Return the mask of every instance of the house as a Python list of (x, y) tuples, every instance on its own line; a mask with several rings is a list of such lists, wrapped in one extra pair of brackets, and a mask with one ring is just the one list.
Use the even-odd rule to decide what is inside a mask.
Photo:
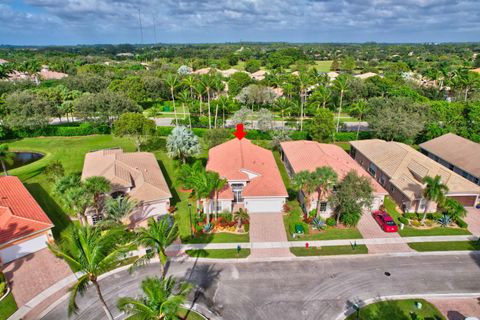
[(249, 213), (272, 212), (278, 212), (282, 211), (288, 195), (278, 168), (274, 158), (272, 152), (256, 145), (246, 138), (240, 140), (235, 138), (210, 149), (206, 169), (217, 172), (221, 178), (227, 179), (228, 183), (225, 187), (219, 194), (218, 211), (234, 211), (238, 208), (244, 207)]
[(10, 62), (6, 60), (0, 58), (0, 65), (6, 64)]
[(327, 75), (330, 81), (334, 81), (340, 74), (334, 71), (331, 71), (327, 73)]
[[(312, 141), (290, 141), (281, 143), (281, 152), (282, 158), (288, 173), (291, 178), (297, 173), (305, 170), (311, 172), (322, 166), (329, 166), (336, 172), (340, 181), (349, 172), (353, 170), (360, 176), (364, 176), (370, 179), (374, 192), (374, 199), (371, 210), (376, 210), (383, 204), (384, 196), (388, 194), (386, 190), (374, 179), (340, 147), (332, 144), (323, 144)], [(326, 218), (330, 216), (332, 212), (332, 208), (330, 208), (326, 200), (320, 204), (321, 215)], [(310, 196), (309, 207), (305, 208), (307, 212), (317, 208), (318, 192), (315, 192)], [(303, 191), (300, 195), (300, 203), (305, 204)]]
[(43, 66), (43, 67), (39, 73), (40, 78), (44, 80), (58, 80), (68, 76), (69, 75), (64, 73), (52, 71), (49, 70), (48, 66)]
[(0, 265), (13, 261), (27, 255), (41, 250), (47, 247), (47, 243), (53, 242), (53, 237), (51, 231), (54, 225), (39, 205), (18, 178), (14, 176), (2, 176), (0, 179)]
[(419, 145), (421, 152), (432, 159), (458, 174), (478, 185), (480, 185), (480, 144), (451, 133), (448, 133)]
[(364, 80), (365, 80), (372, 77), (377, 76), (378, 74), (371, 72), (366, 72), (368, 73), (358, 74), (354, 76), (354, 77)]
[[(139, 209), (129, 217), (131, 223), (136, 223), (153, 216), (163, 215), (167, 213), (170, 206), (170, 199), (172, 196), (155, 156), (151, 153), (145, 152), (136, 152), (126, 153), (121, 149), (106, 149), (86, 153), (82, 174), (82, 180), (94, 176), (101, 176), (106, 178), (112, 185), (110, 196), (115, 197), (127, 195), (131, 198), (139, 202)], [(102, 218), (89, 215), (87, 217), (90, 223), (94, 224), (96, 220)]]
[(233, 68), (228, 68), (230, 69), (222, 70), (218, 70), (218, 71), (222, 76), (227, 78), (232, 76), (234, 74), (238, 72), (243, 72)]
[(205, 68), (203, 68), (193, 71), (192, 74), (201, 75), (209, 74), (210, 73), (212, 69), (209, 67)]
[[(447, 196), (455, 199), (467, 207), (475, 206), (480, 192), (480, 187), (448, 169), (407, 145), (398, 142), (375, 139), (367, 140), (351, 141), (351, 156), (364, 168), (387, 190), (404, 212), (424, 212), (427, 203), (422, 194), (424, 189), (423, 178), (427, 176), (434, 177), (438, 174), (443, 182), (449, 189)], [(436, 212), (436, 205), (432, 204), (428, 207), (430, 212)]]
[(250, 77), (254, 80), (260, 81), (264, 79), (265, 79), (266, 73), (268, 73), (264, 70), (259, 70), (255, 72), (250, 74)]

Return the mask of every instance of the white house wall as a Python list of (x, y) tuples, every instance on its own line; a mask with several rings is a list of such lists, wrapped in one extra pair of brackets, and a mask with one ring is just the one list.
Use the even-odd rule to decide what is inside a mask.
[(0, 257), (3, 264), (7, 263), (24, 256), (38, 251), (47, 247), (47, 242), (48, 240), (46, 234), (42, 234), (34, 238), (5, 248), (0, 250)]
[(249, 213), (272, 212), (283, 212), (283, 206), (285, 203), (285, 198), (244, 198), (244, 205)]

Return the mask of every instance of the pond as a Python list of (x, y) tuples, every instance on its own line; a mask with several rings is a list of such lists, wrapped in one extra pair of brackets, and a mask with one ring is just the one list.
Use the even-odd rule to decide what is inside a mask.
[(7, 169), (9, 170), (23, 166), (29, 164), (38, 160), (45, 156), (44, 155), (40, 153), (28, 152), (11, 152), (15, 154), (13, 163), (9, 165), (7, 163)]

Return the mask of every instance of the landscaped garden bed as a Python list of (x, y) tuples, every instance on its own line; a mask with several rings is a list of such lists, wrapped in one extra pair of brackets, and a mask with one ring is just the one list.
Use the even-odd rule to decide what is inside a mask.
[(341, 245), (339, 246), (334, 246), (312, 247), (291, 247), (290, 252), (296, 256), (320, 256), (337, 255), (360, 254), (368, 254), (368, 248), (364, 245), (355, 245), (357, 246), (349, 245)]
[[(348, 320), (373, 320), (377, 319), (400, 320), (414, 319), (437, 320), (444, 320), (445, 318), (434, 305), (422, 299), (408, 299), (404, 300), (399, 300), (381, 301), (370, 304), (360, 309), (359, 318), (355, 313), (346, 318)], [(421, 309), (418, 308), (416, 303), (421, 303)]]

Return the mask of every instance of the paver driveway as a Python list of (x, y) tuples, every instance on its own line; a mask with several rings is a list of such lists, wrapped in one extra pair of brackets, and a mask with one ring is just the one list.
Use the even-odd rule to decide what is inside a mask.
[[(378, 224), (374, 219), (370, 211), (363, 214), (357, 227), (362, 235), (364, 239), (387, 238), (401, 238), (398, 233), (388, 233), (383, 231)], [(368, 249), (370, 253), (384, 253), (405, 252), (414, 251), (405, 243), (398, 244), (367, 244)]]
[(268, 257), (279, 257), (292, 256), (288, 248), (279, 248), (263, 249), (255, 248), (255, 243), (262, 242), (288, 242), (283, 221), (283, 214), (278, 212), (279, 213), (256, 213), (250, 214), (250, 242), (252, 243), (251, 258)]
[(464, 220), (468, 223), (468, 230), (474, 235), (480, 235), (480, 209), (471, 208), (467, 208), (467, 215)]
[(427, 299), (432, 303), (433, 303), (446, 318), (448, 320), (464, 320), (468, 316), (480, 316), (480, 305), (479, 298), (456, 298), (440, 299), (436, 298), (434, 299)]

